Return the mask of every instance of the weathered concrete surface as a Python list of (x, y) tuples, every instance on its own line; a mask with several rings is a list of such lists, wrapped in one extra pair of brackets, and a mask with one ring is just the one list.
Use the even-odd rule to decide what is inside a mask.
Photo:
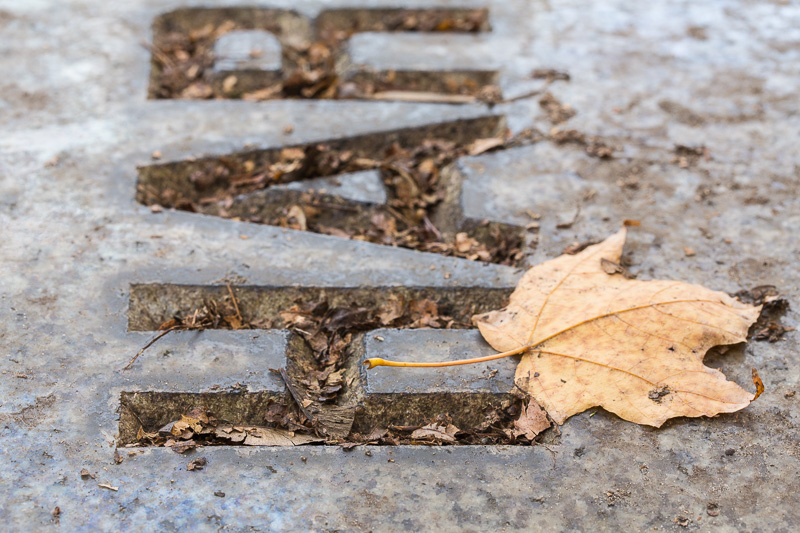
[[(634, 426), (598, 410), (575, 416), (562, 427), (562, 442), (545, 448), (384, 448), (346, 453), (336, 449), (203, 449), (210, 463), (202, 472), (185, 471), (189, 458), (159, 449), (113, 462), (119, 394), (157, 365), (158, 349), (132, 375), (118, 371), (141, 346), (143, 336), (126, 333), (127, 289), (134, 282), (214, 283), (225, 277), (247, 278), (248, 283), (339, 286), (416, 285), (513, 286), (519, 271), (320, 236), (172, 212), (156, 214), (134, 203), (136, 165), (148, 163), (155, 149), (167, 160), (329, 138), (488, 113), (484, 107), (355, 102), (205, 102), (145, 101), (150, 54), (141, 46), (157, 13), (202, 2), (0, 1), (0, 360), (0, 529), (12, 530), (389, 530), (680, 530), (680, 516), (689, 529), (721, 531), (794, 531), (800, 522), (794, 495), (800, 491), (800, 399), (796, 333), (775, 344), (754, 343), (708, 360), (741, 384), (747, 384), (750, 366), (758, 367), (768, 391), (745, 412), (711, 419), (673, 421), (660, 430)], [(773, 283), (794, 303), (800, 295), (796, 229), (800, 223), (797, 89), (800, 84), (800, 8), (791, 2), (716, 1), (712, 2), (491, 2), (493, 34), (447, 37), (426, 60), (433, 36), (402, 36), (383, 66), (471, 65), (500, 69), (504, 95), (511, 98), (543, 85), (528, 74), (537, 67), (569, 71), (572, 81), (554, 83), (550, 92), (579, 113), (560, 127), (577, 129), (621, 147), (610, 163), (588, 157), (581, 146), (546, 144), (462, 161), (470, 181), (464, 192), (470, 215), (527, 224), (526, 209), (543, 215), (534, 262), (554, 256), (573, 241), (606, 237), (625, 218), (643, 219), (644, 227), (632, 233), (626, 253), (640, 277), (669, 277), (730, 291)], [(552, 127), (535, 98), (498, 106), (516, 131), (533, 125), (546, 132)], [(294, 8), (308, 14), (343, 2), (272, 2), (267, 5)], [(224, 379), (264, 381), (266, 376), (233, 365)], [(680, 161), (677, 144), (708, 148), (708, 155)], [(368, 49), (352, 53), (365, 61), (384, 60)], [(569, 229), (555, 227), (571, 220), (579, 205), (582, 211)], [(719, 516), (706, 515), (708, 502), (719, 504)], [(80, 480), (83, 467), (97, 475), (97, 480)], [(798, 316), (792, 310), (783, 321), (796, 326)], [(352, 46), (373, 46), (364, 34)], [(119, 487), (117, 492), (97, 487), (97, 482)]]

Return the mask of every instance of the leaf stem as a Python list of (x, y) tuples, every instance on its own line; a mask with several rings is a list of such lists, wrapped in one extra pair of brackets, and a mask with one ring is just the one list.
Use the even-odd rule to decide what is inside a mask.
[(380, 358), (371, 358), (364, 360), (362, 364), (369, 369), (379, 366), (400, 367), (425, 367), (429, 368), (434, 367), (444, 367), (480, 363), (499, 359), (522, 353), (534, 346), (532, 345), (527, 345), (505, 352), (500, 353), (489, 356), (453, 361), (431, 362), (404, 362), (387, 360)]

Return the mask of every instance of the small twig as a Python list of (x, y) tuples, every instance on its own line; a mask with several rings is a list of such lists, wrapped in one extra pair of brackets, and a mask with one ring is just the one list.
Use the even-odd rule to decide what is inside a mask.
[(143, 47), (152, 53), (166, 66), (170, 67), (174, 67), (175, 64), (169, 56), (162, 51), (162, 49), (145, 41), (144, 40), (141, 44)]
[(316, 207), (332, 209), (345, 211), (352, 212), (357, 212), (360, 210), (358, 207), (346, 205), (342, 205), (325, 202), (310, 202), (306, 203), (311, 207)]
[(225, 283), (231, 298), (236, 312), (237, 318), (241, 324), (242, 321), (243, 323), (243, 320), (238, 304), (237, 300), (233, 293), (233, 292), (229, 283)]
[(442, 234), (429, 219), (428, 216), (424, 217), (424, 223), (425, 227), (435, 235), (438, 240), (442, 240), (443, 238)]
[(543, 93), (549, 88), (549, 82), (542, 87), (538, 89), (532, 90), (510, 98), (504, 99), (498, 102), (498, 104), (503, 104), (512, 103), (521, 100), (533, 97)]
[(385, 205), (384, 208), (393, 216), (397, 219), (403, 221), (406, 225), (410, 226), (414, 225), (409, 219), (392, 207), (388, 205)]
[[(544, 447), (545, 449), (551, 453), (552, 457), (553, 465), (553, 469), (557, 468), (556, 467), (556, 452), (554, 451), (546, 445), (539, 442), (534, 441), (532, 444)], [(554, 425), (553, 427), (558, 427)]]
[(177, 325), (169, 328), (163, 331), (158, 334), (145, 345), (128, 363), (122, 370), (126, 370), (130, 369), (140, 355), (151, 346), (160, 339), (170, 332), (181, 328), (181, 326)]

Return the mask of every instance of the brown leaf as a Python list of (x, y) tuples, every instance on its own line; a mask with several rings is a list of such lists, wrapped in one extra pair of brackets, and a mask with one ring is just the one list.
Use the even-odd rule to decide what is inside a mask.
[(256, 426), (219, 426), (216, 431), (216, 436), (236, 443), (240, 442), (247, 446), (294, 446), (316, 442), (321, 442), (325, 440), (314, 435), (300, 434), (280, 429)]
[(431, 326), (438, 316), (439, 316), (437, 303), (429, 299), (420, 299), (418, 300), (411, 300), (409, 303), (409, 307), (410, 317), (413, 322), (421, 326)]
[(410, 438), (417, 440), (428, 440), (446, 442), (455, 442), (455, 435), (461, 430), (452, 424), (439, 424), (433, 423), (422, 427), (413, 431)]
[(506, 143), (502, 138), (494, 137), (478, 139), (471, 144), (468, 149), (468, 155), (478, 155), (502, 146)]
[(207, 460), (204, 456), (191, 461), (187, 466), (188, 471), (198, 470), (202, 470), (207, 464)]
[(696, 417), (740, 410), (750, 404), (755, 396), (727, 379), (721, 372), (702, 365), (704, 355), (712, 346), (745, 342), (749, 326), (758, 318), (761, 308), (739, 302), (726, 294), (683, 282), (659, 280), (643, 281), (607, 274), (603, 267), (603, 259), (619, 264), (626, 233), (624, 228), (615, 235), (574, 255), (564, 255), (532, 268), (521, 279), (506, 308), (474, 317), (484, 338), (498, 351), (525, 351), (516, 373), (517, 386), (531, 394), (557, 424), (593, 406), (601, 406), (627, 420), (658, 427), (669, 418), (680, 416)]
[(297, 205), (294, 205), (289, 208), (287, 215), (288, 224), (290, 228), (305, 231), (307, 231), (307, 219), (305, 213), (301, 207)]
[(196, 447), (196, 442), (193, 440), (180, 441), (176, 442), (169, 439), (164, 445), (170, 447), (174, 451), (181, 454), (186, 452)]
[(173, 423), (170, 432), (173, 436), (186, 439), (192, 436), (187, 434), (187, 432), (198, 432), (202, 430), (202, 425), (199, 419), (190, 416), (182, 415), (180, 420)]
[(395, 320), (402, 317), (405, 313), (406, 309), (405, 301), (405, 297), (401, 295), (391, 295), (386, 301), (381, 308), (378, 314), (378, 318), (383, 326), (388, 326)]
[(545, 411), (534, 401), (530, 401), (521, 414), (520, 418), (514, 422), (514, 429), (513, 433), (515, 437), (523, 436), (532, 441), (540, 433), (551, 426), (550, 422), (547, 418)]
[(563, 104), (550, 93), (548, 92), (543, 95), (539, 101), (540, 106), (548, 115), (549, 120), (554, 124), (559, 124), (566, 121), (575, 115), (576, 111), (569, 106)]
[(244, 329), (243, 323), (237, 316), (233, 315), (229, 315), (222, 317), (227, 321), (231, 328), (235, 330)]

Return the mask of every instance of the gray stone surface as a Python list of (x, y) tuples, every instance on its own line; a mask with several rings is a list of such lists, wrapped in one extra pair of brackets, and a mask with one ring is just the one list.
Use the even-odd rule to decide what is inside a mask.
[(259, 70), (279, 70), (281, 66), (281, 45), (275, 36), (269, 32), (257, 30), (240, 30), (229, 32), (221, 36), (214, 44), (214, 70), (225, 71), (242, 69)]
[[(502, 65), (502, 58), (498, 57), (492, 46), (494, 36), (489, 33), (460, 35), (456, 34), (420, 34), (361, 33), (353, 35), (349, 42), (350, 57), (353, 63), (379, 69), (438, 70), (455, 69), (481, 69), (492, 70)], [(470, 50), (469, 54), (457, 53), (461, 50)]]
[[(121, 372), (121, 387), (127, 391), (204, 392), (214, 389), (228, 389), (237, 384), (246, 386), (250, 392), (268, 391), (283, 392), (284, 386), (283, 381), (273, 373), (265, 370), (271, 368), (281, 368), (286, 365), (285, 354), (289, 331), (217, 330), (199, 331), (174, 331), (152, 346), (152, 350), (143, 355), (141, 360), (128, 371)], [(153, 332), (132, 331), (126, 335), (134, 354), (154, 336)]]
[[(166, 450), (122, 451), (123, 463), (114, 465), (119, 391), (162, 382), (202, 387), (214, 378), (185, 372), (158, 354), (169, 344), (156, 345), (130, 374), (119, 371), (147, 337), (126, 332), (127, 287), (136, 282), (216, 283), (234, 276), (253, 284), (336, 286), (420, 285), (508, 287), (515, 283), (520, 271), (334, 238), (175, 212), (155, 213), (134, 203), (136, 166), (149, 163), (155, 149), (167, 160), (324, 139), (489, 113), (484, 107), (385, 102), (275, 101), (260, 103), (145, 100), (150, 56), (144, 46), (153, 17), (166, 10), (205, 2), (143, 0), (139, 2), (0, 0), (0, 421), (0, 529), (12, 531), (331, 530), (544, 531), (683, 530), (675, 520), (684, 516), (688, 529), (706, 531), (795, 531), (800, 515), (793, 497), (800, 489), (797, 335), (775, 344), (754, 343), (708, 359), (743, 386), (753, 365), (759, 369), (768, 391), (740, 414), (669, 422), (660, 430), (636, 426), (596, 409), (571, 418), (553, 444), (528, 448), (384, 448), (344, 452), (336, 448), (198, 450), (210, 463), (202, 472), (185, 471), (189, 458)], [(794, 2), (745, 0), (625, 2), (490, 1), (493, 32), (464, 47), (460, 38), (435, 53), (455, 65), (498, 66), (504, 95), (512, 98), (545, 85), (529, 75), (534, 68), (554, 68), (569, 72), (572, 81), (554, 83), (548, 90), (578, 111), (561, 129), (574, 128), (620, 148), (610, 162), (587, 156), (582, 146), (549, 144), (466, 159), (468, 215), (524, 224), (530, 222), (526, 210), (541, 213), (539, 241), (530, 261), (552, 258), (572, 242), (605, 237), (625, 218), (642, 219), (643, 227), (632, 233), (626, 252), (640, 278), (669, 277), (731, 291), (771, 282), (794, 304), (800, 296), (797, 229), (800, 224), (797, 88), (800, 84), (800, 9)], [(267, 384), (258, 356), (285, 342), (278, 335), (262, 350), (254, 339), (213, 340), (230, 347), (238, 362), (218, 375), (211, 359), (207, 368), (222, 380)], [(535, 97), (496, 106), (492, 112), (507, 113), (513, 131), (533, 126), (547, 133), (552, 128)], [(320, 9), (354, 3), (277, 0), (255, 4), (294, 8), (311, 16)], [(707, 148), (707, 154), (682, 163), (675, 145)], [(419, 56), (423, 36), (401, 36), (412, 55)], [(389, 65), (425, 60), (387, 56)], [(790, 310), (783, 322), (796, 327), (798, 314)], [(719, 505), (719, 516), (705, 514), (709, 501)], [(80, 468), (88, 468), (97, 479), (81, 480)], [(187, 360), (212, 352), (185, 350)], [(414, 4), (465, 5), (452, 1)], [(362, 5), (395, 5), (371, 0)]]
[(367, 170), (357, 172), (341, 174), (334, 177), (316, 178), (293, 182), (286, 184), (273, 186), (274, 189), (284, 189), (303, 191), (312, 191), (334, 195), (360, 202), (381, 204), (385, 203), (387, 196), (379, 171), (375, 170)]

